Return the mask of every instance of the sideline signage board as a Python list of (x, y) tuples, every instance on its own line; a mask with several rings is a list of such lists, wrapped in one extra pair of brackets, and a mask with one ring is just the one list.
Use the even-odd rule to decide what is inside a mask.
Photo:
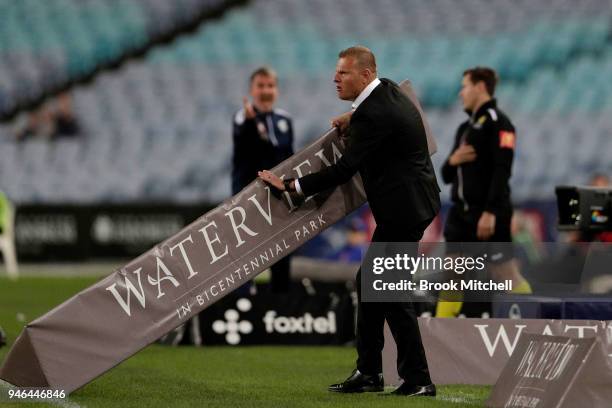
[(609, 407), (612, 400), (612, 374), (607, 355), (602, 346), (600, 339), (595, 337), (582, 339), (577, 339), (564, 336), (548, 336), (532, 334), (523, 335), (513, 355), (505, 366), (486, 403), (486, 407), (497, 408), (567, 408), (580, 406), (597, 407)]
[[(357, 174), (349, 183), (310, 198), (298, 206), (294, 198), (285, 193), (281, 200), (261, 180), (256, 180), (239, 193), (196, 220), (185, 228), (108, 276), (27, 325), (7, 355), (0, 370), (0, 378), (18, 386), (50, 387), (72, 392), (107, 371), (183, 323), (246, 282), (363, 204), (366, 197)], [(335, 162), (342, 155), (343, 145), (335, 130), (331, 130), (314, 143), (273, 169), (276, 174), (292, 177), (316, 171)]]
[[(612, 322), (591, 320), (504, 319), (479, 319), (475, 318), (461, 319), (431, 318), (419, 318), (419, 324), (431, 376), (435, 384), (458, 384), (491, 385), (495, 383), (507, 362), (516, 351), (522, 337), (528, 334), (535, 334), (551, 336), (568, 336), (574, 338), (583, 338), (598, 337), (607, 353), (612, 353)], [(398, 376), (396, 366), (396, 352), (390, 332), (385, 332), (385, 347), (383, 351), (383, 365), (384, 377), (389, 385), (398, 385), (401, 381)]]

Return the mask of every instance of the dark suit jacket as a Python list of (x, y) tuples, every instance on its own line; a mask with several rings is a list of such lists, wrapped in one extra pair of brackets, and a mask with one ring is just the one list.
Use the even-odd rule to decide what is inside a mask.
[(309, 196), (347, 182), (359, 170), (373, 215), (378, 225), (400, 225), (405, 227), (419, 224), (434, 217), (440, 209), (440, 191), (429, 155), (425, 131), (421, 117), (415, 106), (402, 92), (396, 84), (387, 79), (381, 79), (381, 82), (354, 112), (351, 118), (349, 129), (348, 145), (341, 159), (335, 164), (317, 173), (307, 175), (299, 179), (300, 186), (304, 194)]

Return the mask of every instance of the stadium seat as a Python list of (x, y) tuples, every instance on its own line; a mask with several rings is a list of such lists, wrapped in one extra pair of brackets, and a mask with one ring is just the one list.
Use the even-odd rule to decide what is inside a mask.
[[(335, 97), (332, 80), (338, 50), (363, 41), (376, 52), (380, 74), (398, 81), (410, 78), (423, 102), (439, 142), (439, 153), (432, 158), (438, 169), (451, 148), (456, 127), (466, 117), (459, 107), (457, 94), (463, 69), (475, 65), (489, 64), (500, 71), (499, 104), (514, 121), (519, 136), (513, 182), (515, 200), (554, 198), (554, 185), (571, 177), (584, 181), (592, 171), (608, 166), (601, 151), (610, 152), (612, 89), (608, 76), (612, 66), (612, 45), (608, 38), (612, 13), (607, 0), (591, 0), (577, 4), (564, 0), (529, 1), (475, 0), (450, 1), (383, 0), (374, 9), (368, 0), (323, 1), (259, 0), (200, 26), (194, 33), (152, 50), (144, 59), (128, 63), (117, 71), (100, 74), (91, 84), (74, 90), (75, 110), (84, 130), (81, 138), (51, 147), (31, 141), (14, 148), (0, 149), (0, 186), (19, 202), (48, 201), (52, 195), (79, 201), (129, 200), (136, 197), (220, 201), (228, 196), (231, 155), (231, 119), (248, 90), (248, 77), (252, 69), (262, 64), (270, 64), (279, 72), (280, 106), (293, 113), (298, 149), (326, 130), (329, 118), (349, 108)], [(219, 4), (220, 0), (184, 0), (171, 3), (164, 0), (107, 0), (38, 2), (28, 1), (0, 5), (7, 12), (0, 15), (0, 76), (0, 107), (12, 108), (21, 95), (37, 96), (45, 87), (84, 73), (159, 34), (185, 22), (196, 11)], [(25, 17), (39, 24), (35, 30), (24, 30), (20, 23)], [(88, 184), (85, 179), (104, 173), (99, 186)], [(10, 128), (0, 128), (2, 139), (10, 139)], [(578, 139), (582, 149), (569, 149)], [(10, 175), (19, 172), (20, 185)], [(112, 161), (113, 171), (102, 171)]]

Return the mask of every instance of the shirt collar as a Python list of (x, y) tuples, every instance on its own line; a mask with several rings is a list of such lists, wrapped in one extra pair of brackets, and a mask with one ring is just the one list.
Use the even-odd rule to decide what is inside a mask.
[(355, 100), (351, 106), (353, 110), (357, 109), (359, 106), (372, 92), (381, 82), (378, 78), (375, 78), (371, 83), (367, 85)]
[(487, 110), (491, 108), (495, 109), (497, 105), (496, 100), (495, 98), (491, 98), (491, 99), (479, 107), (477, 111), (475, 112), (468, 112), (468, 115), (470, 115), (473, 122), (475, 120), (484, 114)]

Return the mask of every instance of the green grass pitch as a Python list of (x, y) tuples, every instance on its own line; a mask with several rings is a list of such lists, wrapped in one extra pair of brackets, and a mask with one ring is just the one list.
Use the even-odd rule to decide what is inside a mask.
[[(227, 408), (252, 407), (451, 407), (482, 407), (491, 387), (465, 386), (440, 386), (437, 399), (421, 398), (411, 399), (373, 394), (348, 395), (329, 393), (326, 389), (329, 384), (344, 379), (354, 366), (355, 354), (354, 348), (344, 347), (263, 346), (259, 347), (181, 347), (175, 348), (152, 345), (71, 395), (68, 400), (55, 404), (29, 403), (0, 403), (1, 406), (28, 407), (58, 406), (71, 407), (220, 407)], [(39, 316), (98, 279), (89, 277), (60, 278), (54, 277), (24, 277), (15, 282), (0, 277), (0, 325), (6, 330), (10, 346), (25, 323)], [(2, 347), (0, 351), (0, 362), (4, 359), (9, 347)], [(0, 391), (6, 393), (5, 384)]]

